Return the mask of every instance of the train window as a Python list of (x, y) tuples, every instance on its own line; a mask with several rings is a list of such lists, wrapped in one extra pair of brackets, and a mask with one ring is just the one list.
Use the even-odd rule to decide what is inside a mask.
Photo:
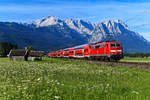
[(96, 49), (100, 48), (100, 45), (96, 45), (98, 46), (95, 46), (95, 50)]
[(105, 46), (103, 43), (100, 47), (100, 48), (104, 48)]
[(119, 43), (116, 44), (117, 47), (121, 47), (121, 44)]
[(111, 47), (116, 47), (115, 43), (111, 43)]
[(111, 47), (121, 47), (121, 44), (119, 43), (111, 43)]
[(105, 48), (104, 47), (106, 46), (103, 44), (101, 45), (97, 45), (94, 47), (93, 45), (93, 49)]
[(70, 54), (64, 54), (64, 56), (68, 56)]
[(69, 53), (73, 53), (73, 51), (69, 51)]
[(77, 53), (74, 55), (79, 56), (83, 56), (83, 54), (81, 53)]
[(95, 46), (92, 46), (92, 49), (95, 49)]

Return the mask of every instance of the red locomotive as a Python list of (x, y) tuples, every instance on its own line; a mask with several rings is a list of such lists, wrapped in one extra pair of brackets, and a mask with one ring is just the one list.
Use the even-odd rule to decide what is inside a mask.
[(116, 61), (121, 59), (122, 57), (123, 59), (123, 50), (121, 42), (112, 41), (110, 42), (100, 42), (92, 44), (86, 44), (70, 48), (69, 48), (62, 50), (61, 50), (54, 52), (49, 53), (49, 56), (52, 57), (61, 57), (76, 58), (83, 58), (94, 59), (103, 60), (107, 60), (109, 61), (114, 60)]

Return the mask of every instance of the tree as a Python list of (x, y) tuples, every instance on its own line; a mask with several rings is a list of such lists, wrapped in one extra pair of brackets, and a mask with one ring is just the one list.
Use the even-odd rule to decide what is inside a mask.
[(0, 56), (2, 57), (6, 57), (8, 53), (9, 53), (11, 49), (17, 49), (18, 46), (16, 45), (14, 45), (10, 43), (6, 42), (2, 42), (1, 44), (0, 42)]
[(34, 49), (33, 46), (28, 46), (27, 49), (29, 51), (33, 50), (36, 51), (35, 47)]

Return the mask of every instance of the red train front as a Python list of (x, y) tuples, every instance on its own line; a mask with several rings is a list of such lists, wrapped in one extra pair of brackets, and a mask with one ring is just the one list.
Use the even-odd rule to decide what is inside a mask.
[(91, 50), (90, 57), (94, 59), (109, 60), (121, 60), (119, 59), (123, 58), (123, 50), (121, 42), (118, 42), (114, 41), (112, 42), (108, 42), (96, 43), (92, 45), (91, 46)]
[(100, 42), (92, 44), (86, 44), (78, 46), (77, 46), (70, 48), (62, 50), (58, 50), (62, 52), (59, 53), (57, 50), (55, 53), (49, 53), (49, 56), (54, 57), (54, 56), (56, 57), (58, 56), (72, 58), (87, 58), (91, 59), (104, 60), (110, 60), (108, 61), (115, 60), (121, 60), (119, 59), (123, 58), (123, 50), (121, 42), (112, 41), (110, 42)]

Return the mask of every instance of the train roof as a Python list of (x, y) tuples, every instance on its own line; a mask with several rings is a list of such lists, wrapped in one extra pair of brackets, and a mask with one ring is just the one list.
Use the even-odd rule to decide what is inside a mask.
[(90, 45), (93, 45), (101, 43), (112, 42), (117, 42), (119, 41), (112, 40), (110, 41), (102, 41), (98, 42), (90, 43)]
[(62, 50), (57, 50), (57, 52), (60, 52)]
[(70, 49), (68, 48), (62, 50), (67, 51)]
[(84, 44), (82, 45), (81, 45), (73, 47), (75, 50), (78, 49), (82, 49), (87, 45), (89, 44)]
[[(85, 48), (83, 47), (89, 44), (84, 44), (82, 45), (76, 46), (68, 48), (63, 49), (64, 51), (68, 51), (70, 49), (80, 49)], [(60, 49), (59, 51), (61, 51)]]

